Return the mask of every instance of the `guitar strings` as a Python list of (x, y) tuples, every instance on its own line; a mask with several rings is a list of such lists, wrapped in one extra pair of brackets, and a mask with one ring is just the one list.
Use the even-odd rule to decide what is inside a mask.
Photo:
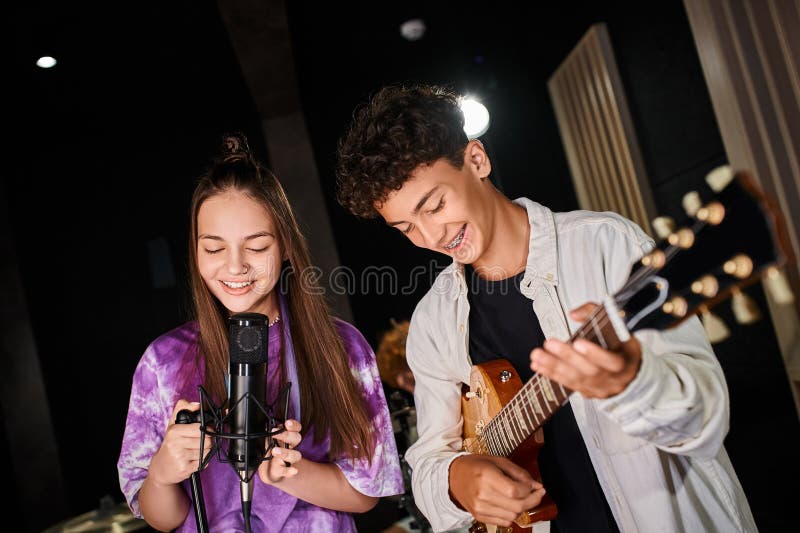
[[(515, 430), (513, 426), (514, 421), (509, 414), (515, 403), (524, 410), (529, 422), (532, 414), (528, 408), (533, 408), (532, 416), (536, 425), (531, 434), (539, 428), (559, 408), (565, 404), (569, 397), (564, 386), (540, 374), (537, 374), (529, 380), (524, 385), (487, 425), (481, 437), (489, 433), (485, 443), (492, 453), (505, 455), (512, 452), (514, 448), (506, 447), (503, 441), (507, 441), (515, 447), (528, 436), (523, 437), (514, 445), (508, 438), (509, 431), (500, 431), (504, 428), (497, 428), (498, 424), (504, 424), (510, 431), (512, 439), (516, 440)], [(597, 316), (607, 311), (603, 305), (597, 307), (588, 320), (584, 322), (570, 339), (571, 342), (592, 329), (605, 327), (610, 321), (607, 314), (597, 322)], [(564, 394), (564, 399), (558, 402), (558, 407), (554, 410), (546, 397), (541, 380), (547, 380), (552, 391), (555, 392), (554, 384), (561, 389)], [(539, 422), (533, 402), (529, 398), (529, 391), (541, 396), (549, 414), (543, 422)], [(492, 441), (499, 444), (498, 451), (492, 450)], [(518, 422), (519, 434), (525, 433)], [(505, 448), (510, 448), (506, 453)], [(530, 426), (526, 421), (525, 425)], [(544, 410), (540, 411), (544, 414)]]

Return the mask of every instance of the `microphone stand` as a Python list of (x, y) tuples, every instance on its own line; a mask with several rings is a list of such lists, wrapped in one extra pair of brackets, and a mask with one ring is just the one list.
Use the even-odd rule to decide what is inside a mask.
[[(209, 533), (207, 518), (205, 508), (200, 471), (205, 467), (205, 463), (201, 462), (197, 470), (191, 474), (190, 479), (197, 529), (198, 533)], [(202, 411), (193, 411), (185, 409), (178, 412), (176, 419), (176, 423), (180, 424), (197, 423), (201, 423), (201, 445), (200, 456), (202, 459), (203, 453), (204, 437), (205, 431), (202, 424), (203, 415)]]
[[(264, 406), (249, 393), (241, 398), (239, 402), (231, 408), (226, 416), (220, 416), (221, 410), (212, 403), (202, 386), (198, 386), (201, 399), (199, 412), (186, 409), (179, 411), (176, 416), (176, 424), (200, 423), (201, 438), (200, 459), (197, 470), (190, 475), (190, 482), (197, 529), (198, 533), (209, 533), (209, 529), (200, 474), (216, 453), (220, 462), (230, 462), (239, 476), (243, 516), (247, 533), (251, 531), (250, 519), (253, 490), (252, 479), (258, 466), (241, 470), (236, 468), (232, 459), (223, 456), (220, 439), (245, 440), (245, 456), (249, 440), (257, 438), (268, 438), (268, 445), (264, 457), (260, 458), (259, 463), (272, 458), (271, 451), (275, 444), (273, 440), (274, 435), (281, 433), (285, 429), (276, 429), (281, 424), (285, 424), (288, 415), (289, 391), (292, 383), (286, 382), (274, 403), (284, 402), (283, 419), (273, 416), (273, 405)], [(250, 433), (250, 428), (246, 427), (244, 435), (222, 432), (233, 412), (243, 400), (255, 402), (255, 407), (264, 412), (267, 422), (266, 432)], [(203, 461), (205, 437), (208, 433), (215, 440), (207, 457)], [(206, 412), (205, 408), (206, 402), (210, 407), (214, 430), (207, 430)]]
[(200, 479), (199, 472), (195, 471), (190, 475), (190, 480), (195, 511), (195, 515), (198, 533), (209, 533), (202, 488), (202, 484)]

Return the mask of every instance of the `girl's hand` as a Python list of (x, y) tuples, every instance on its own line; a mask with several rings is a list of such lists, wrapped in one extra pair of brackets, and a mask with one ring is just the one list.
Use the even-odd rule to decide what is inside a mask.
[[(175, 419), (179, 411), (183, 409), (197, 411), (200, 407), (199, 403), (179, 399), (175, 406), (164, 438), (158, 451), (152, 458), (148, 472), (148, 476), (155, 485), (165, 485), (176, 484), (186, 479), (198, 468), (201, 437), (200, 423), (176, 424)], [(204, 446), (204, 459), (212, 449), (212, 438), (206, 434)]]
[(285, 431), (273, 437), (279, 443), (272, 450), (272, 459), (261, 463), (258, 470), (259, 478), (266, 484), (278, 484), (282, 479), (297, 475), (298, 471), (295, 465), (301, 460), (302, 456), (300, 452), (295, 449), (300, 443), (302, 439), (300, 432), (302, 428), (300, 422), (290, 419), (285, 422)]

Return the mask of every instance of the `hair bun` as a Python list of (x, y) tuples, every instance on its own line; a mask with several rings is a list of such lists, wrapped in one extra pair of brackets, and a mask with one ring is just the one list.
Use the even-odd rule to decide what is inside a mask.
[(227, 162), (251, 157), (251, 153), (246, 136), (240, 132), (235, 132), (223, 134), (222, 149), (222, 160)]

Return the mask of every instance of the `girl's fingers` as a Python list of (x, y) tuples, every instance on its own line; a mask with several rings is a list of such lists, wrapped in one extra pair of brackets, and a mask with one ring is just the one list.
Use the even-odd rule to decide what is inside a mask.
[(292, 464), (297, 462), (301, 459), (302, 455), (299, 451), (290, 449), (278, 448), (274, 448), (272, 451), (273, 456), (275, 456), (279, 458), (285, 462)]

